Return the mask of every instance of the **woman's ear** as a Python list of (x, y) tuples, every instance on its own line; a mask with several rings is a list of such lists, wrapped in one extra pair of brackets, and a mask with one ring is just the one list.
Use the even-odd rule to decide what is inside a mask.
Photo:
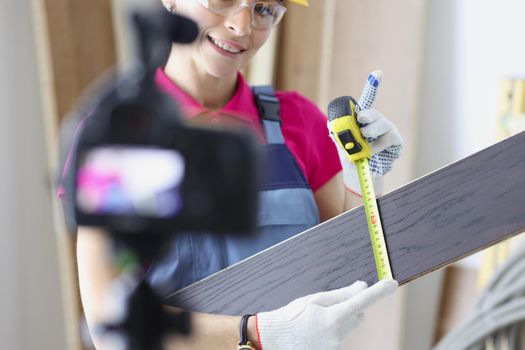
[(173, 13), (175, 8), (175, 2), (172, 0), (161, 0), (164, 6), (168, 12)]

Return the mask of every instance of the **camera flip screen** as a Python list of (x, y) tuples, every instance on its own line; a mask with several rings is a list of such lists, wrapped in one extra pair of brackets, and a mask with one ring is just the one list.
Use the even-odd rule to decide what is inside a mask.
[(185, 161), (182, 155), (175, 150), (146, 147), (107, 146), (93, 148), (81, 156), (76, 181), (77, 188), (76, 199), (78, 208), (86, 214), (97, 215), (116, 215), (137, 216), (147, 218), (170, 218), (175, 216), (180, 212), (183, 205), (182, 200), (181, 187), (185, 174)]

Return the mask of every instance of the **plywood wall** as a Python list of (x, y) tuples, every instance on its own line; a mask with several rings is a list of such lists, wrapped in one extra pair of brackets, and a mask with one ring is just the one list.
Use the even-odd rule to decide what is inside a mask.
[(406, 141), (405, 153), (386, 183), (387, 190), (397, 187), (411, 179), (414, 135), (417, 119), (416, 112), (420, 79), (420, 65), (422, 57), (422, 43), (424, 27), (425, 0), (408, 0), (401, 2), (394, 2), (386, 0), (326, 0), (312, 1), (309, 8), (300, 8), (295, 6), (289, 10), (283, 23), (281, 44), (277, 67), (277, 84), (279, 88), (297, 90), (317, 103), (323, 111), (332, 99), (341, 95), (352, 95), (358, 98), (369, 73), (375, 69), (382, 69), (384, 73), (384, 81), (374, 106), (385, 114), (396, 123)]
[(56, 100), (56, 114), (59, 121), (70, 111), (79, 95), (103, 72), (112, 66), (115, 62), (116, 57), (111, 8), (111, 1), (105, 0), (34, 0), (41, 3), (38, 10), (44, 12), (45, 20), (43, 24), (47, 27), (40, 29), (47, 32), (49, 52), (49, 60), (48, 64), (52, 73), (52, 80), (49, 81)]

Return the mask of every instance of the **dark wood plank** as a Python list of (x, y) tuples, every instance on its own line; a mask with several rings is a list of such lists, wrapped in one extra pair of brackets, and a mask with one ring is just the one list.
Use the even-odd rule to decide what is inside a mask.
[[(417, 180), (380, 198), (379, 203), (394, 277), (402, 284), (453, 262), (463, 257), (525, 230), (525, 136), (524, 132)], [(312, 293), (346, 286), (359, 279), (373, 284), (377, 279), (363, 208), (359, 207), (313, 228), (231, 267), (192, 285), (167, 298), (167, 303), (202, 312), (238, 315), (274, 309), (285, 304), (298, 297)]]

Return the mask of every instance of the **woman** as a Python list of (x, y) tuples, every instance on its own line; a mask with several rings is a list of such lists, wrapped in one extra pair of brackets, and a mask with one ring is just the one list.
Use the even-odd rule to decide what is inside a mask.
[[(164, 260), (155, 262), (145, 276), (159, 292), (168, 294), (305, 229), (348, 210), (359, 203), (359, 186), (353, 166), (343, 153), (341, 159), (329, 135), (325, 116), (311, 102), (294, 92), (279, 92), (275, 94), (280, 108), (280, 122), (273, 121), (275, 115), (259, 115), (254, 94), (239, 72), (263, 45), (286, 11), (283, 1), (231, 0), (161, 0), (167, 10), (192, 18), (199, 24), (200, 34), (195, 43), (189, 46), (174, 45), (166, 66), (156, 72), (157, 85), (180, 104), (188, 118), (215, 123), (240, 123), (252, 130), (267, 147), (274, 150), (270, 160), (290, 181), (271, 179), (261, 193), (263, 215), (259, 215), (259, 235), (248, 239), (228, 238), (221, 240), (213, 235), (191, 234), (178, 235), (170, 254)], [(364, 308), (382, 296), (393, 292), (397, 285), (396, 281), (385, 281), (367, 289), (364, 283), (358, 282), (347, 288), (301, 298), (278, 310), (259, 314), (255, 317), (246, 317), (248, 337), (253, 347), (259, 349), (337, 349), (348, 332), (362, 319)], [(98, 323), (110, 318), (108, 308), (101, 301), (115, 276), (111, 268), (109, 243), (103, 231), (79, 226), (77, 248), (80, 286), (85, 313), (91, 329)], [(196, 348), (221, 349), (232, 348), (239, 340), (239, 317), (193, 314), (194, 332), (190, 338), (178, 338), (167, 342), (167, 348), (190, 349)], [(372, 109), (359, 113), (359, 121), (368, 124), (362, 131), (363, 135), (374, 140), (371, 147), (385, 169), (389, 170), (402, 141), (396, 129), (383, 115)], [(97, 348), (104, 349), (103, 340), (94, 334)], [(383, 172), (374, 176), (379, 186)], [(272, 91), (261, 91), (271, 98), (275, 96)], [(306, 4), (304, 0), (296, 0), (291, 2)], [(382, 157), (386, 149), (389, 157)]]

